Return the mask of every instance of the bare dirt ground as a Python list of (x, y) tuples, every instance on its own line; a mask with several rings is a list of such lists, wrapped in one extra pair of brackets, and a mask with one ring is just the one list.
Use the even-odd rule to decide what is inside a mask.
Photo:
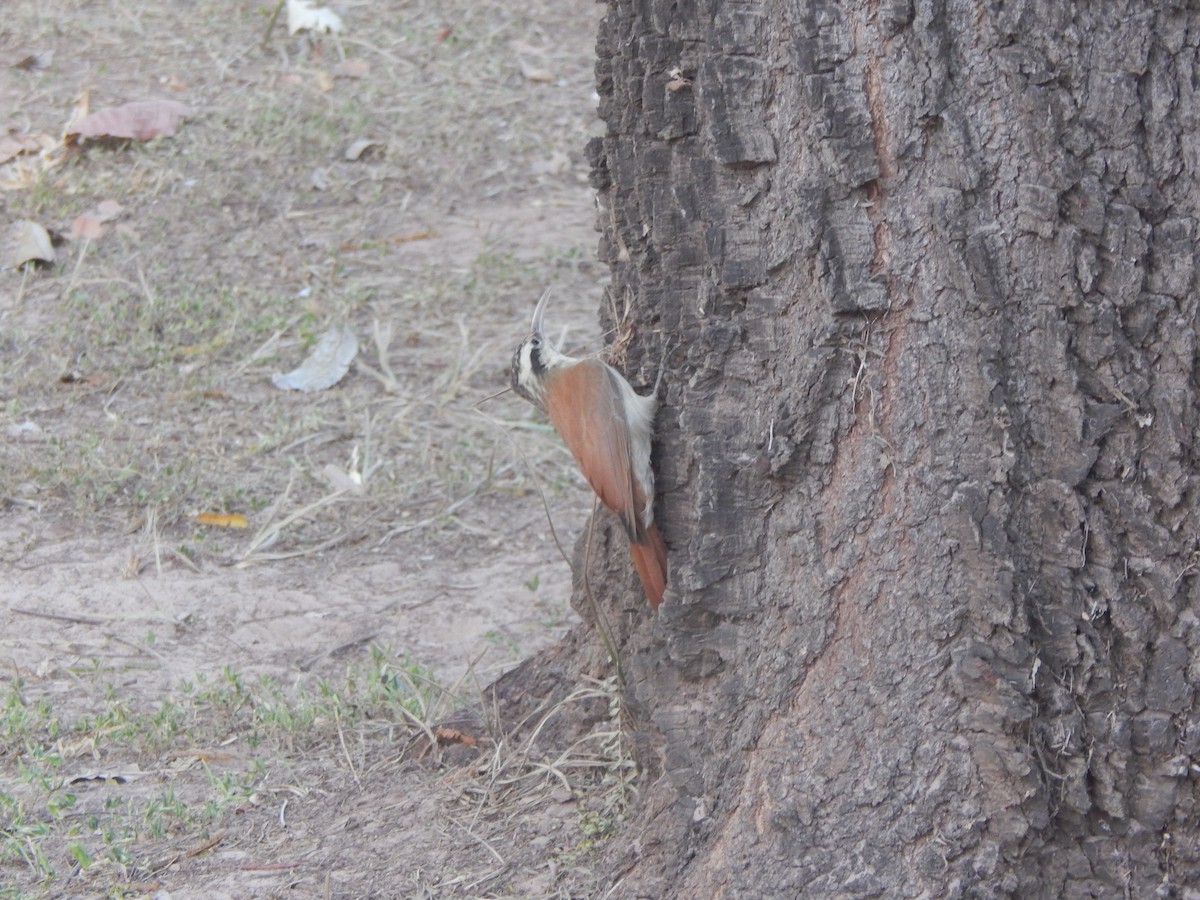
[[(594, 312), (603, 288), (582, 146), (595, 131), (591, 43), (600, 9), (590, 2), (349, 2), (334, 6), (347, 25), (341, 36), (289, 37), (283, 19), (263, 43), (273, 1), (8, 0), (0, 32), (0, 136), (60, 138), (74, 112), (148, 99), (181, 100), (196, 109), (172, 138), (89, 141), (73, 152), (26, 153), (0, 165), (0, 230), (24, 218), (65, 236), (78, 216), (107, 199), (123, 207), (99, 237), (62, 241), (54, 265), (0, 274), (0, 896), (599, 896), (594, 851), (615, 831), (632, 778), (608, 684), (597, 683), (568, 700), (600, 710), (593, 734), (572, 747), (544, 746), (536, 720), (516, 740), (491, 722), (433, 731), (505, 669), (557, 639), (572, 620), (569, 569), (549, 533), (547, 511), (568, 547), (590, 510), (590, 496), (551, 432), (513, 395), (484, 400), (507, 386), (508, 361), (542, 289), (554, 288), (553, 319), (569, 330), (568, 344), (596, 346)], [(356, 363), (335, 387), (307, 394), (276, 389), (270, 377), (298, 366), (325, 331), (349, 325), (361, 345)], [(245, 515), (247, 528), (201, 523), (197, 513)]]

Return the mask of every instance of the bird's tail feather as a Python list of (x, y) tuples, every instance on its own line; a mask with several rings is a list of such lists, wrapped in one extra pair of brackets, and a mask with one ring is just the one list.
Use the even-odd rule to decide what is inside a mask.
[(633, 563), (641, 581), (651, 608), (656, 609), (661, 604), (667, 583), (667, 548), (657, 525), (652, 523), (645, 531), (640, 541), (631, 541), (630, 546)]

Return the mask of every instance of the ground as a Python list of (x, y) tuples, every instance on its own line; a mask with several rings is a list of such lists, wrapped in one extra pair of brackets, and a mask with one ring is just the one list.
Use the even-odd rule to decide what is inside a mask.
[[(274, 1), (9, 0), (0, 27), (0, 121), (8, 137), (45, 146), (0, 163), (3, 242), (20, 219), (40, 223), (58, 239), (54, 264), (0, 269), (0, 696), (0, 896), (601, 896), (595, 851), (615, 831), (634, 779), (610, 682), (584, 685), (562, 703), (586, 709), (592, 730), (580, 743), (554, 747), (541, 709), (519, 728), (480, 709), (487, 684), (574, 624), (568, 551), (588, 516), (592, 499), (550, 429), (506, 388), (510, 358), (542, 290), (554, 290), (549, 319), (568, 347), (597, 349), (595, 314), (606, 274), (595, 261), (594, 205), (581, 149), (597, 129), (591, 56), (598, 8), (586, 0), (425, 4), (353, 0), (333, 6), (346, 26), (341, 35), (288, 35), (285, 13), (268, 33)], [(141, 100), (180, 100), (193, 110), (174, 134), (144, 141), (98, 138), (64, 148), (61, 136), (76, 115)], [(358, 337), (358, 359), (335, 386), (308, 393), (277, 389), (271, 375), (297, 368), (326, 332), (345, 325)], [(76, 219), (106, 200), (122, 208), (98, 233), (70, 235)]]

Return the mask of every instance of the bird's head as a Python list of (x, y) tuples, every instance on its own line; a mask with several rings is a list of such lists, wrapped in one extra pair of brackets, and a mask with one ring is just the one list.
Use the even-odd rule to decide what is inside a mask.
[(533, 315), (530, 333), (516, 349), (511, 366), (511, 381), (513, 389), (521, 396), (540, 407), (544, 407), (546, 377), (552, 371), (570, 360), (554, 348), (546, 338), (544, 328), (544, 312), (550, 292), (548, 288), (538, 302)]

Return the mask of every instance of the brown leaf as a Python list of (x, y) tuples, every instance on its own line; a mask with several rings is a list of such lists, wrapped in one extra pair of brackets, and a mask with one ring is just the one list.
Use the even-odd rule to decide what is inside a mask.
[(357, 161), (365, 155), (372, 155), (367, 152), (373, 148), (378, 148), (381, 146), (380, 142), (369, 139), (358, 139), (350, 144), (344, 152), (343, 158), (348, 161)]
[(365, 78), (370, 73), (370, 66), (366, 61), (358, 59), (353, 59), (340, 62), (332, 67), (332, 73), (336, 76), (357, 79)]
[(521, 73), (526, 80), (536, 83), (548, 83), (554, 80), (554, 74), (547, 68), (534, 66), (527, 63), (522, 59), (518, 57), (518, 63)]
[(48, 231), (38, 223), (28, 220), (19, 220), (11, 226), (0, 245), (0, 265), (18, 267), (30, 261), (53, 263), (55, 254)]
[(217, 527), (234, 528), (243, 529), (248, 527), (248, 521), (245, 515), (238, 513), (228, 513), (200, 512), (193, 517), (199, 524)]
[(123, 206), (111, 200), (100, 201), (96, 207), (82, 214), (75, 219), (67, 237), (72, 240), (86, 239), (95, 240), (102, 236), (105, 231), (103, 225), (117, 216), (123, 211)]
[(170, 100), (133, 101), (120, 106), (102, 109), (78, 119), (67, 129), (67, 135), (95, 138), (103, 137), (148, 140), (160, 136), (169, 137), (174, 135), (180, 122), (185, 118), (196, 113), (193, 108), (179, 101)]
[(78, 240), (82, 239), (97, 240), (103, 235), (104, 231), (102, 223), (84, 214), (77, 217), (73, 222), (68, 234), (69, 240)]
[(42, 147), (41, 143), (32, 135), (0, 135), (0, 163), (6, 162), (21, 154), (30, 153), (37, 153), (41, 151)]
[(438, 726), (433, 729), (434, 735), (438, 738), (440, 742), (453, 743), (460, 743), (472, 747), (477, 746), (479, 739), (458, 729), (444, 726)]
[(32, 72), (46, 68), (50, 65), (53, 58), (53, 50), (45, 50), (36, 52), (23, 54), (18, 54), (17, 59), (9, 64), (14, 68)]

